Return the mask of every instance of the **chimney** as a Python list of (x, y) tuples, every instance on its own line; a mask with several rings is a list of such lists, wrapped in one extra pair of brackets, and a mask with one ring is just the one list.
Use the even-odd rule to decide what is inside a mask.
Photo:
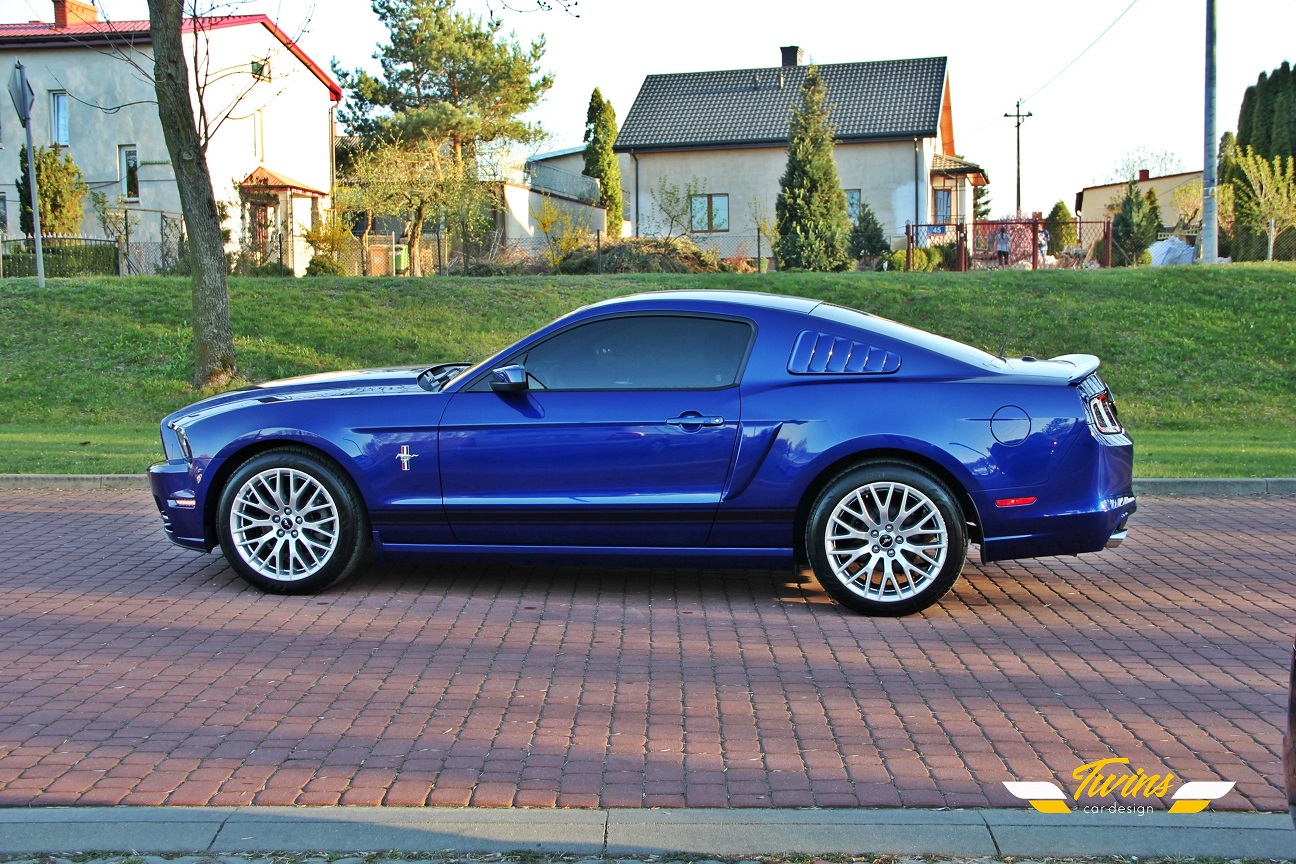
[(1150, 173), (1149, 169), (1139, 169), (1137, 178), (1139, 182), (1146, 182), (1150, 180)]
[(97, 10), (92, 3), (79, 0), (53, 0), (55, 23), (55, 28), (65, 28), (72, 24), (93, 23), (98, 22)]
[(785, 67), (793, 67), (803, 65), (805, 56), (803, 50), (797, 46), (785, 46), (781, 48), (781, 65)]

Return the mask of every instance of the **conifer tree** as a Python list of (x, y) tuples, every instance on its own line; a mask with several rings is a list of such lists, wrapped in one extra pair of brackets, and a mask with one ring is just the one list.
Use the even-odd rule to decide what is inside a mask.
[(1161, 222), (1159, 207), (1154, 190), (1142, 195), (1137, 181), (1130, 179), (1126, 192), (1120, 202), (1112, 224), (1112, 247), (1113, 264), (1117, 266), (1135, 266), (1143, 262), (1148, 249), (1156, 239)]
[(847, 247), (850, 231), (846, 201), (833, 156), (834, 130), (829, 121), (826, 86), (816, 67), (807, 67), (800, 106), (794, 110), (791, 118), (787, 161), (775, 207), (778, 241), (776, 252), (781, 267), (820, 271), (840, 271), (851, 265)]
[(1060, 200), (1053, 207), (1046, 218), (1045, 227), (1049, 231), (1048, 254), (1056, 256), (1062, 253), (1067, 247), (1077, 245), (1078, 237), (1074, 218), (1064, 201)]
[(881, 255), (890, 250), (881, 224), (867, 203), (861, 200), (857, 216), (850, 233), (847, 252), (851, 258), (856, 259)]
[(348, 105), (338, 117), (355, 134), (366, 135), (380, 132), (400, 140), (449, 139), (456, 160), (470, 154), (478, 141), (530, 142), (540, 136), (540, 128), (519, 118), (536, 104), (553, 83), (551, 75), (541, 75), (538, 68), (545, 49), (543, 36), (524, 48), (501, 33), (502, 22), (457, 12), (453, 0), (372, 0), (372, 9), (390, 33), (390, 41), (374, 53), (382, 72), (376, 77), (363, 70), (346, 71), (334, 64), (334, 72), (349, 92)]
[[(71, 155), (66, 153), (60, 158), (59, 148), (36, 147), (34, 160), (40, 211), (41, 232), (43, 236), (71, 236), (79, 234), (84, 217), (83, 205), (89, 191), (79, 168), (73, 161)], [(31, 190), (28, 182), (26, 145), (19, 149), (19, 164), (23, 169), (15, 180), (20, 207), (20, 230), (30, 238), (34, 233)]]
[(607, 208), (607, 234), (611, 237), (620, 237), (623, 211), (620, 166), (613, 148), (617, 133), (615, 113), (610, 102), (603, 98), (600, 89), (596, 87), (592, 92), (587, 113), (584, 137), (586, 144), (584, 155), (584, 174), (600, 181), (600, 203)]

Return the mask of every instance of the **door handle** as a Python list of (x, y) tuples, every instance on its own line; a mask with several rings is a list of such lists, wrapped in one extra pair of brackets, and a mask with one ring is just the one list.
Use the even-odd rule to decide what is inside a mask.
[(715, 427), (724, 425), (724, 418), (713, 416), (703, 416), (696, 414), (690, 414), (671, 418), (666, 421), (669, 425), (676, 426), (704, 426)]

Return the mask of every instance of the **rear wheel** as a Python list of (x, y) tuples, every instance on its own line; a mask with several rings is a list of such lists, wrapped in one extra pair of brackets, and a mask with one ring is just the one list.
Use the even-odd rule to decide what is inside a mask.
[(967, 550), (967, 532), (961, 512), (945, 484), (924, 470), (902, 463), (869, 463), (847, 471), (829, 484), (816, 501), (807, 522), (806, 549), (817, 580), (835, 600), (854, 611), (872, 616), (899, 616), (919, 611), (937, 602), (953, 586), (964, 566)]
[(310, 451), (285, 447), (258, 455), (237, 469), (225, 486), (219, 504), (218, 527), (222, 551), (234, 570), (247, 582), (267, 592), (281, 594), (305, 594), (317, 592), (352, 574), (359, 566), (367, 544), (368, 519), (348, 478), (332, 465)]

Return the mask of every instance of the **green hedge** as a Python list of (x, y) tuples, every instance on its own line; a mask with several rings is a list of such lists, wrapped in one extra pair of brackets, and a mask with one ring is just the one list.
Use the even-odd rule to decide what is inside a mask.
[[(78, 277), (100, 275), (120, 275), (117, 246), (109, 244), (63, 245), (51, 244), (43, 246), (44, 269), (46, 277)], [(37, 275), (36, 258), (34, 251), (6, 251), (3, 255), (3, 276), (8, 277), (32, 277)]]

